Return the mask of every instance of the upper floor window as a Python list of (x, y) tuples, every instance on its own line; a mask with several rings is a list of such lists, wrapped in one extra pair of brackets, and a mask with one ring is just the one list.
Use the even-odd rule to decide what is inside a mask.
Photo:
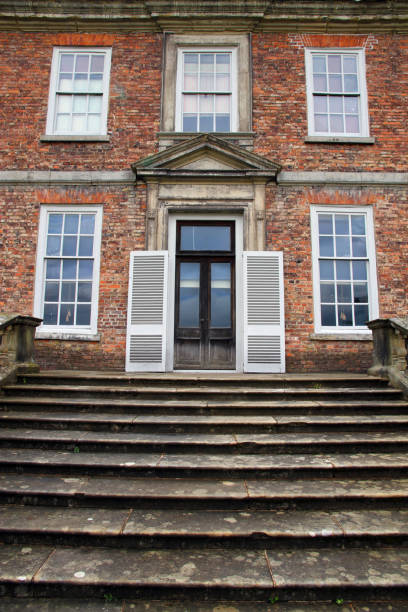
[(106, 135), (111, 49), (55, 48), (53, 56), (51, 75), (47, 124), (47, 134), (54, 135)]
[(176, 130), (184, 132), (226, 132), (237, 131), (237, 115), (236, 50), (230, 49), (199, 50), (195, 49), (179, 49), (178, 57), (176, 103)]
[(316, 50), (306, 49), (306, 68), (309, 136), (322, 136), (365, 137), (369, 136), (367, 98), (365, 76), (364, 55), (363, 50)]

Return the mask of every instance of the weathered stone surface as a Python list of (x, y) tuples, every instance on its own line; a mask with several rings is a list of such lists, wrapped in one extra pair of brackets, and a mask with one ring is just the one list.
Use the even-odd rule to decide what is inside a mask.
[(91, 601), (83, 599), (63, 599), (31, 598), (18, 599), (4, 598), (1, 602), (7, 612), (123, 612), (123, 602), (115, 600), (111, 601), (108, 593), (109, 604), (100, 599)]
[(108, 583), (113, 586), (122, 585), (136, 585), (141, 584), (149, 586), (179, 585), (194, 586), (256, 587), (272, 588), (273, 584), (263, 551), (241, 551), (155, 550), (145, 551), (114, 549), (70, 548), (56, 548), (54, 553), (41, 569), (35, 578), (35, 583), (53, 583), (102, 585)]
[(408, 587), (408, 549), (390, 548), (380, 549), (350, 549), (346, 550), (338, 549), (305, 549), (286, 551), (268, 550), (267, 554), (275, 584), (279, 587), (292, 588), (340, 587), (340, 589), (352, 585), (356, 587)]
[(0, 580), (6, 580), (24, 583), (29, 583), (48, 558), (53, 549), (46, 546), (32, 546), (28, 545), (18, 546), (6, 546), (0, 546)]
[(377, 510), (342, 511), (334, 512), (334, 517), (346, 535), (358, 536), (363, 534), (376, 535), (400, 535), (401, 537), (408, 534), (408, 511), (403, 509), (387, 510), (375, 509)]

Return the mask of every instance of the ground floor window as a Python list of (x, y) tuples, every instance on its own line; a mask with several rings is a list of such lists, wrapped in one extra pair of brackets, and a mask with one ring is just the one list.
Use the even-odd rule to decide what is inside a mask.
[(95, 333), (97, 325), (97, 306), (102, 209), (96, 206), (42, 206), (40, 216), (36, 278), (35, 305), (36, 315), (44, 319), (40, 331), (78, 333)]
[(372, 209), (367, 207), (343, 207), (313, 206), (311, 212), (315, 315), (316, 331), (329, 332), (365, 331), (367, 321), (378, 316), (375, 254)]

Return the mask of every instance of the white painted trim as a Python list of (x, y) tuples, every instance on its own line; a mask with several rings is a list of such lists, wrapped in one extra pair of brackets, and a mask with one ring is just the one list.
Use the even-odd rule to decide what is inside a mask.
[[(47, 119), (46, 126), (46, 135), (53, 136), (67, 136), (71, 134), (75, 136), (106, 135), (107, 133), (107, 121), (109, 97), (109, 89), (111, 62), (111, 49), (102, 47), (97, 48), (83, 47), (55, 47), (53, 50), (50, 78)], [(102, 106), (100, 128), (98, 132), (71, 133), (56, 131), (54, 127), (56, 106), (56, 97), (59, 61), (60, 54), (69, 52), (86, 54), (95, 53), (105, 54), (102, 94)]]
[(47, 221), (49, 213), (91, 213), (95, 214), (95, 224), (93, 254), (94, 266), (93, 272), (92, 287), (91, 321), (89, 326), (66, 326), (56, 325), (54, 326), (41, 324), (36, 330), (39, 338), (41, 334), (56, 334), (60, 336), (64, 336), (81, 335), (88, 336), (97, 334), (98, 309), (100, 262), (103, 205), (41, 205), (40, 213), (36, 262), (36, 270), (34, 294), (34, 315), (42, 319), (43, 311), (43, 300), (45, 285), (45, 267), (46, 249)]
[[(350, 138), (358, 136), (363, 137), (369, 137), (369, 120), (368, 103), (366, 81), (365, 56), (365, 50), (361, 48), (305, 48), (305, 65), (307, 104), (308, 136), (342, 137), (347, 140), (348, 135)], [(312, 59), (313, 55), (318, 53), (322, 54), (335, 53), (343, 55), (354, 54), (357, 56), (359, 90), (360, 122), (360, 133), (334, 132), (319, 132), (314, 129), (313, 88), (313, 70)]]
[[(168, 251), (134, 251), (130, 253), (129, 262), (129, 274), (128, 291), (127, 314), (126, 349), (126, 361), (125, 366), (126, 372), (150, 372), (165, 371), (167, 320), (168, 268)], [(162, 257), (164, 266), (162, 293), (162, 319), (161, 323), (140, 323), (138, 324), (132, 323), (133, 280), (133, 265), (135, 258), (146, 257)], [(130, 360), (130, 339), (132, 335), (139, 336), (160, 336), (162, 341), (161, 362), (135, 362)]]
[[(243, 283), (244, 321), (244, 371), (248, 373), (284, 373), (286, 365), (285, 358), (285, 324), (284, 301), (284, 284), (283, 261), (283, 252), (279, 251), (243, 251)], [(278, 260), (279, 272), (279, 324), (262, 324), (256, 325), (248, 323), (248, 257), (274, 257)], [(265, 338), (272, 336), (279, 336), (280, 342), (280, 363), (276, 364), (258, 362), (256, 363), (249, 363), (248, 356), (248, 340), (250, 336), (261, 336)]]
[(373, 215), (373, 208), (370, 206), (346, 206), (312, 205), (310, 210), (311, 220), (312, 267), (313, 283), (314, 309), (315, 334), (332, 334), (336, 335), (343, 334), (348, 336), (354, 332), (360, 335), (366, 333), (371, 335), (371, 331), (365, 326), (357, 326), (353, 328), (336, 326), (330, 327), (321, 325), (320, 294), (319, 249), (318, 213), (353, 213), (364, 214), (366, 218), (367, 257), (368, 265), (369, 317), (372, 320), (379, 317), (378, 294), (374, 224)]
[[(192, 53), (196, 52), (221, 53), (231, 53), (231, 128), (229, 133), (238, 131), (238, 86), (237, 81), (238, 77), (237, 66), (237, 51), (236, 47), (232, 47), (211, 45), (207, 46), (186, 47), (180, 46), (177, 49), (177, 65), (176, 88), (175, 119), (175, 131), (183, 133), (182, 118), (183, 63), (183, 54), (186, 52)], [(216, 135), (217, 132), (210, 132)], [(201, 132), (197, 131), (197, 134)]]
[[(244, 356), (243, 341), (244, 336), (243, 305), (243, 275), (242, 264), (243, 242), (243, 215), (223, 213), (204, 214), (196, 213), (171, 213), (170, 211), (168, 225), (168, 240), (169, 256), (168, 283), (167, 332), (166, 371), (174, 371), (174, 316), (175, 282), (176, 234), (176, 222), (181, 220), (214, 221), (235, 221), (235, 277), (236, 331), (236, 365), (235, 372), (239, 373), (243, 371)], [(209, 370), (201, 370), (207, 372)]]

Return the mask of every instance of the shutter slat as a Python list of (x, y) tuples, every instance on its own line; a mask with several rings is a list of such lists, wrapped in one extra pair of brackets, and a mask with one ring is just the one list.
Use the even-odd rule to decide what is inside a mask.
[(137, 251), (131, 253), (130, 258), (127, 341), (126, 360), (126, 371), (165, 371), (166, 312), (167, 300), (168, 255), (167, 251)]
[(283, 300), (283, 257), (281, 252), (244, 252), (244, 306), (245, 353), (244, 372), (285, 372), (285, 358)]

